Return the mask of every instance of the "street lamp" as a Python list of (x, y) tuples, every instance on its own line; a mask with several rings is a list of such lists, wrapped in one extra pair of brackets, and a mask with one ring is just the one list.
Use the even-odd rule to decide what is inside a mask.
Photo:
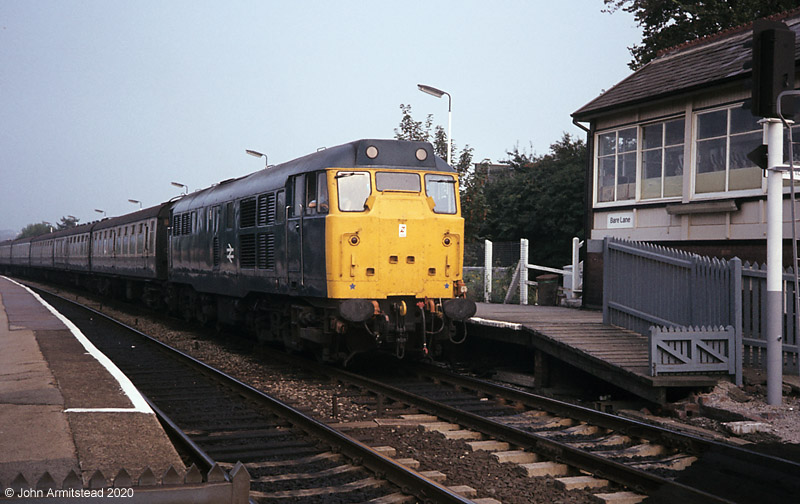
[(98, 213), (102, 213), (104, 218), (105, 216), (106, 218), (106, 211), (105, 211), (101, 209), (94, 209), (94, 211)]
[(128, 199), (128, 203), (129, 202), (133, 204), (138, 204), (140, 209), (142, 209), (142, 202), (138, 200), (130, 199)]
[(171, 185), (176, 187), (181, 188), (184, 190), (184, 194), (188, 194), (188, 186), (187, 186), (184, 184), (176, 182), (171, 182)]
[(448, 144), (447, 161), (448, 165), (452, 165), (452, 157), (451, 153), (452, 149), (452, 99), (450, 94), (446, 92), (430, 86), (422, 84), (418, 84), (418, 89), (423, 92), (439, 98), (446, 94), (448, 98)]
[(268, 166), (268, 160), (267, 155), (257, 151), (246, 149), (245, 152), (250, 155), (256, 157), (264, 157), (265, 159), (265, 168), (269, 167)]

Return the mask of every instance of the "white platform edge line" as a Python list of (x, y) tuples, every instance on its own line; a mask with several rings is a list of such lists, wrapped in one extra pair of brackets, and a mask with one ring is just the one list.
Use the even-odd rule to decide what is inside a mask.
[(522, 330), (523, 326), (522, 324), (480, 318), (481, 317), (472, 317), (468, 321), (482, 325), (501, 328), (505, 328), (512, 329), (517, 331)]
[(135, 408), (69, 408), (62, 411), (65, 413), (134, 413), (153, 414), (153, 411), (146, 411)]
[(78, 327), (28, 287), (4, 276), (1, 277), (21, 287), (27, 291), (65, 325), (91, 356), (95, 358), (117, 381), (124, 394), (128, 397), (134, 407), (129, 409), (123, 408), (71, 408), (64, 411), (68, 412), (134, 412), (154, 414), (148, 403), (126, 375), (104, 354), (97, 349), (79, 329)]

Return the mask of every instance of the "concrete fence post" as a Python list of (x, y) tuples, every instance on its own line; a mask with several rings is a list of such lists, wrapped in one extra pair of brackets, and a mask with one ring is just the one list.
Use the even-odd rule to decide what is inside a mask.
[(581, 276), (579, 255), (581, 244), (580, 240), (575, 236), (572, 241), (572, 268), (571, 291), (570, 295), (571, 299), (576, 299), (578, 290), (580, 285), (580, 280)]
[(493, 251), (492, 242), (489, 240), (485, 240), (484, 274), (484, 300), (487, 304), (491, 302), (492, 286), (492, 263)]
[(529, 245), (527, 239), (522, 238), (520, 241), (520, 280), (519, 284), (520, 292), (520, 305), (528, 305), (528, 274), (529, 252)]

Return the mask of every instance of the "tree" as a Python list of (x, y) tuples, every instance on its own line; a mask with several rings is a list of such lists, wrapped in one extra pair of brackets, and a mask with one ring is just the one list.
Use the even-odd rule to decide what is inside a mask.
[(73, 216), (66, 216), (61, 218), (59, 223), (57, 223), (57, 229), (60, 230), (68, 229), (76, 227), (78, 225), (79, 219)]
[(30, 224), (24, 227), (17, 237), (19, 239), (38, 236), (52, 232), (53, 228), (51, 224), (46, 222)]
[[(399, 127), (394, 129), (396, 140), (431, 142), (434, 148), (434, 153), (443, 159), (447, 159), (447, 134), (442, 126), (437, 125), (431, 135), (431, 128), (433, 124), (433, 114), (428, 114), (425, 121), (414, 121), (412, 114), (411, 105), (400, 104), (402, 115)], [(460, 180), (465, 175), (471, 166), (473, 149), (468, 144), (462, 149), (461, 154), (456, 157), (457, 148), (454, 140), (451, 147), (454, 159), (458, 159), (453, 166), (459, 174)]]
[(484, 175), (478, 174), (466, 184), (466, 193), (462, 200), (462, 206), (467, 224), (467, 240), (487, 239), (507, 241), (527, 238), (531, 241), (530, 262), (537, 264), (559, 267), (572, 261), (569, 244), (573, 236), (583, 237), (584, 197), (584, 176), (587, 151), (585, 142), (580, 139), (575, 140), (566, 132), (560, 140), (551, 145), (549, 154), (538, 156), (522, 152), (516, 147), (508, 153), (509, 159), (503, 162), (510, 166), (508, 175), (491, 181)]
[(429, 141), (430, 137), (430, 132), (433, 120), (433, 115), (429, 113), (424, 122), (420, 121), (415, 121), (412, 116), (411, 105), (400, 104), (400, 108), (402, 112), (402, 117), (400, 122), (399, 129), (395, 128), (395, 139), (410, 141)]
[(749, 23), (756, 19), (786, 11), (800, 6), (800, 0), (730, 0), (686, 1), (681, 2), (673, 0), (603, 0), (606, 7), (603, 11), (611, 13), (621, 10), (633, 14), (638, 26), (643, 29), (642, 43), (629, 47), (633, 60), (628, 64), (632, 70), (636, 70), (655, 58), (660, 51), (697, 38), (717, 33), (725, 29)]
[(486, 162), (482, 162), (474, 167), (464, 178), (461, 188), (461, 206), (462, 210), (461, 214), (465, 221), (465, 241), (470, 242), (479, 240), (481, 235), (480, 231), (487, 217), (489, 206), (486, 197), (485, 187), (489, 179), (489, 167)]

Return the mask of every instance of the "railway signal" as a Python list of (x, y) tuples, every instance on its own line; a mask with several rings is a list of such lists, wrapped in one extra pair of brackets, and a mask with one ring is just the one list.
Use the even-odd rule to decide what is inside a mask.
[[(753, 25), (752, 52), (752, 112), (755, 116), (771, 118), (778, 118), (777, 100), (781, 92), (793, 89), (795, 78), (795, 33), (787, 27), (785, 23), (766, 20), (756, 20)], [(790, 102), (781, 105), (784, 117), (792, 116), (793, 108)]]

